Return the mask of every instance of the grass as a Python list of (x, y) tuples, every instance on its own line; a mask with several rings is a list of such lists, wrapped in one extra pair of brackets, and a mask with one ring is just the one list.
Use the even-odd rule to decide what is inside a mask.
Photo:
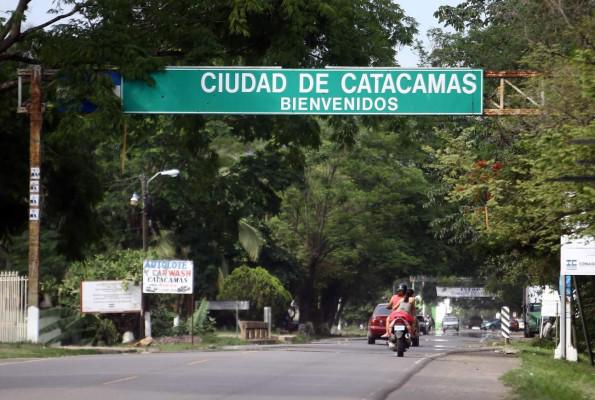
[[(57, 347), (50, 347), (38, 344), (23, 343), (9, 344), (4, 344), (0, 343), (0, 359), (15, 358), (30, 358), (57, 357), (73, 355), (96, 354), (105, 353), (106, 349), (98, 350), (92, 348), (80, 349), (73, 349)], [(188, 342), (170, 343), (153, 343), (149, 348), (164, 352), (174, 352), (196, 350), (209, 350), (220, 349), (226, 346), (237, 346), (250, 344), (250, 342), (237, 338), (235, 331), (217, 331), (216, 333), (200, 337), (196, 334), (194, 345)], [(111, 347), (115, 352), (130, 349), (131, 345), (118, 344)], [(299, 335), (297, 339), (294, 343), (306, 343), (316, 338)]]
[(26, 343), (6, 344), (0, 344), (0, 359), (17, 358), (35, 358), (58, 357), (76, 355), (98, 354), (98, 351), (91, 349), (79, 349), (75, 350), (56, 347), (49, 347), (42, 345)]
[(366, 337), (367, 335), (367, 329), (360, 329), (358, 326), (352, 325), (349, 326), (341, 328), (343, 329), (339, 332), (335, 333), (336, 336), (361, 337)]
[(249, 344), (246, 341), (235, 337), (214, 335), (208, 335), (200, 338), (196, 336), (194, 344), (190, 343), (173, 343), (152, 345), (151, 347), (155, 347), (164, 352), (171, 352), (191, 350), (214, 349), (218, 349), (225, 346), (235, 346)]
[(595, 370), (584, 357), (577, 363), (554, 359), (554, 350), (552, 346), (536, 341), (513, 344), (515, 348), (519, 350), (522, 363), (521, 368), (510, 371), (502, 377), (502, 381), (513, 389), (513, 399), (566, 400), (586, 400), (595, 398)]

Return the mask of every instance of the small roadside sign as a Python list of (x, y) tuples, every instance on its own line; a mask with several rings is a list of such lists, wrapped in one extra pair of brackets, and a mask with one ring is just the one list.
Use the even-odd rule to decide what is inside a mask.
[(577, 237), (565, 236), (561, 236), (561, 270), (560, 275), (595, 275), (595, 238), (588, 236)]
[(139, 312), (141, 309), (141, 295), (140, 286), (129, 283), (128, 285), (123, 281), (83, 281), (81, 284), (81, 313), (124, 313)]
[(193, 269), (194, 271), (193, 261), (187, 260), (144, 260), (143, 267), (143, 293), (193, 294)]

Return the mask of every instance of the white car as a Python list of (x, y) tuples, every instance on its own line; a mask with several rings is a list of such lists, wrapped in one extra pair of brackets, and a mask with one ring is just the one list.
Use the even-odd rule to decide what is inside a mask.
[(445, 316), (442, 321), (442, 329), (444, 333), (447, 330), (454, 330), (458, 332), (459, 330), (459, 321), (457, 317), (455, 316)]

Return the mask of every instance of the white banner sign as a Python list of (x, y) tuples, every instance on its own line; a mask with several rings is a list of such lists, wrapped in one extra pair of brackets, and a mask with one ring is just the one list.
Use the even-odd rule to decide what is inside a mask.
[(39, 180), (40, 178), (40, 168), (38, 167), (32, 167), (30, 170), (30, 179), (33, 180)]
[(595, 238), (586, 236), (584, 237), (579, 237), (561, 236), (561, 275), (595, 275)]
[(130, 282), (126, 285), (125, 281), (84, 281), (81, 285), (81, 311), (84, 313), (115, 313), (140, 312), (142, 303), (140, 286), (134, 285)]
[(145, 260), (143, 264), (143, 293), (159, 293), (182, 294), (192, 294), (193, 290), (193, 261), (185, 260)]
[(39, 221), (40, 217), (40, 212), (39, 208), (30, 208), (29, 211), (29, 220), (32, 221)]
[(39, 194), (40, 190), (40, 185), (39, 180), (31, 180), (30, 183), (30, 193), (32, 193)]
[(208, 301), (208, 309), (211, 310), (249, 310), (249, 301)]
[(484, 288), (480, 287), (443, 287), (437, 286), (436, 289), (438, 297), (461, 298), (489, 297), (492, 297), (485, 292)]

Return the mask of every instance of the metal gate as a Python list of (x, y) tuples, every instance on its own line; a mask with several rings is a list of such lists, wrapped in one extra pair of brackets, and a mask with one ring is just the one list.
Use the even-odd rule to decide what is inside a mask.
[(24, 276), (19, 276), (17, 272), (5, 271), (0, 273), (0, 342), (24, 342), (27, 338), (27, 325), (26, 321), (27, 307), (27, 286), (28, 278)]

